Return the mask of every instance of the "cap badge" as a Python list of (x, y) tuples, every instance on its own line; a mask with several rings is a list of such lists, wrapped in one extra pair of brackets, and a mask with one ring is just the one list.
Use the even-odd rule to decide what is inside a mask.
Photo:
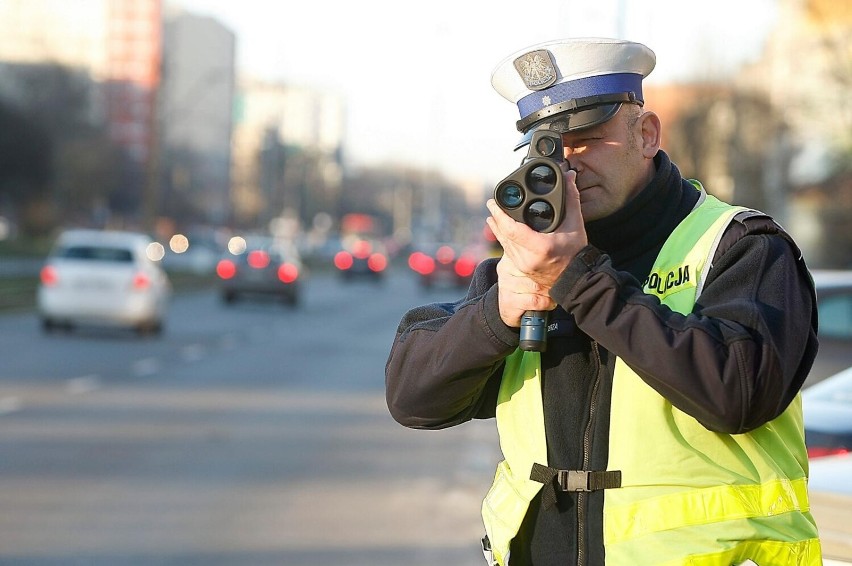
[(531, 90), (541, 90), (548, 87), (556, 82), (557, 78), (557, 72), (551, 56), (550, 52), (546, 50), (537, 50), (525, 54), (515, 59), (514, 65), (527, 88)]

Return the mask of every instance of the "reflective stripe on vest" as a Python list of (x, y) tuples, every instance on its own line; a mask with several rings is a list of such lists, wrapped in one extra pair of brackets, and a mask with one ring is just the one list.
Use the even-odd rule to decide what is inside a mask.
[[(518, 350), (506, 359), (503, 377), (497, 400), (496, 418), (501, 447), (505, 459), (498, 464), (494, 481), (483, 502), (482, 511), (483, 522), (491, 545), (493, 559), (501, 566), (506, 566), (511, 541), (517, 533), (524, 518), (530, 502), (544, 484), (528, 479), (533, 464), (547, 462), (547, 457), (541, 389), (540, 353)], [(522, 436), (531, 441), (517, 442), (518, 436)]]
[[(621, 359), (617, 359), (613, 382), (608, 469), (622, 471), (622, 487), (604, 492), (604, 539), (607, 565), (727, 566), (751, 559), (759, 565), (821, 565), (820, 547), (807, 499), (807, 459), (804, 449), (800, 396), (778, 418), (751, 432), (735, 436), (710, 432), (693, 418), (679, 410), (641, 380)], [(517, 351), (507, 359), (497, 407), (497, 424), (505, 460), (499, 464), (494, 483), (483, 501), (483, 520), (498, 564), (505, 566), (512, 538), (516, 535), (530, 503), (543, 485), (528, 479), (531, 462), (546, 464), (539, 354)], [(673, 310), (685, 314), (691, 312), (722, 234), (734, 215), (744, 209), (724, 204), (706, 193), (702, 192), (699, 204), (672, 233), (660, 253), (645, 284), (645, 292), (656, 295)]]

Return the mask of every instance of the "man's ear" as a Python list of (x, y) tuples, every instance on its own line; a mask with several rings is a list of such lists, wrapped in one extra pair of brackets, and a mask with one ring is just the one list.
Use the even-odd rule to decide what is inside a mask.
[(655, 157), (661, 145), (661, 122), (658, 116), (652, 111), (647, 111), (640, 115), (639, 119), (641, 128), (642, 144), (642, 148), (643, 156), (650, 159)]

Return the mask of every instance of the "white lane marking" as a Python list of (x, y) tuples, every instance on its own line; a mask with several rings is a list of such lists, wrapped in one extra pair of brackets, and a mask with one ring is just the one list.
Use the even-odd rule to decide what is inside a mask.
[(0, 415), (10, 414), (17, 411), (21, 409), (22, 403), (20, 398), (16, 396), (10, 396), (6, 397), (0, 398)]
[(66, 391), (71, 394), (82, 394), (94, 391), (100, 388), (101, 385), (99, 376), (95, 374), (68, 379), (66, 383)]
[(220, 345), (222, 349), (229, 350), (236, 348), (238, 345), (238, 339), (236, 335), (231, 333), (229, 333), (222, 336), (220, 340)]
[(137, 377), (143, 377), (152, 375), (158, 372), (161, 366), (160, 361), (156, 358), (144, 358), (134, 362), (132, 366), (133, 372)]
[(191, 345), (184, 346), (181, 350), (181, 357), (184, 361), (188, 362), (197, 361), (201, 359), (205, 356), (205, 351), (204, 347), (200, 344), (189, 344)]

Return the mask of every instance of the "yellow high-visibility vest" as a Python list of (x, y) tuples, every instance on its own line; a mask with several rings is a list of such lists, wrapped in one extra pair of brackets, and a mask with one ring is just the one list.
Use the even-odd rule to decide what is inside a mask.
[[(750, 559), (760, 566), (820, 566), (822, 562), (817, 529), (810, 512), (807, 493), (808, 464), (804, 441), (800, 394), (778, 418), (746, 434), (714, 433), (677, 408), (649, 386), (621, 359), (616, 360), (612, 389), (608, 469), (621, 471), (620, 487), (604, 490), (603, 529), (607, 566), (729, 566)], [(507, 358), (495, 413), (504, 459), (498, 466), (493, 485), (483, 501), (482, 516), (495, 561), (506, 566), (511, 542), (518, 532), (529, 505), (544, 484), (529, 478), (534, 464), (547, 466), (547, 457), (541, 389), (540, 353), (518, 350)], [(699, 203), (666, 240), (643, 289), (677, 312), (690, 314), (702, 287), (722, 233), (740, 209), (706, 194), (696, 182), (702, 193)]]

